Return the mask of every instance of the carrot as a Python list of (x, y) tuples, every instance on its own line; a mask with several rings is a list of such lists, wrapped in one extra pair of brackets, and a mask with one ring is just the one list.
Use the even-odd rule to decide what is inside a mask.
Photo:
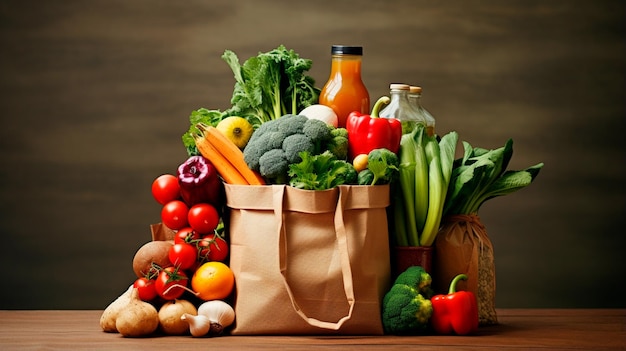
[(212, 163), (224, 181), (229, 184), (245, 185), (249, 185), (248, 181), (238, 171), (204, 136), (195, 135), (194, 138), (196, 146), (199, 152)]
[(211, 145), (221, 153), (224, 158), (239, 172), (250, 185), (265, 185), (265, 182), (258, 172), (256, 172), (249, 168), (245, 161), (243, 152), (219, 130), (215, 127), (202, 124), (198, 124), (197, 128), (202, 131), (204, 136)]

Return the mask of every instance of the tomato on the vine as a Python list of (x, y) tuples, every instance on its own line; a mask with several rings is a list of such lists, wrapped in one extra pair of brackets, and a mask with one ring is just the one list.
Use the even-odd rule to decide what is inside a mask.
[(205, 234), (212, 233), (217, 227), (219, 223), (219, 214), (215, 207), (207, 203), (201, 203), (193, 206), (189, 209), (187, 217), (189, 225), (196, 231), (201, 234)]
[(180, 229), (176, 232), (176, 233), (174, 237), (174, 244), (181, 243), (193, 243), (201, 238), (199, 233), (195, 232), (191, 227), (185, 227)]
[(162, 269), (155, 281), (155, 288), (158, 295), (166, 300), (173, 300), (179, 298), (185, 291), (189, 280), (186, 274), (177, 267), (169, 267)]
[(137, 279), (136, 279), (133, 285), (137, 290), (138, 297), (144, 301), (150, 301), (156, 298), (157, 294), (155, 287), (155, 281), (150, 279), (146, 277), (142, 277)]
[(217, 261), (221, 262), (225, 260), (229, 252), (229, 248), (228, 244), (225, 239), (220, 236), (216, 234), (210, 234), (203, 237), (198, 243), (198, 256), (202, 262), (211, 261)]
[(164, 205), (171, 201), (176, 200), (181, 198), (181, 192), (177, 177), (171, 174), (163, 174), (155, 179), (152, 184), (151, 189), (152, 194), (154, 198), (159, 204)]
[(188, 206), (182, 201), (178, 200), (174, 200), (165, 204), (162, 209), (161, 214), (161, 219), (163, 224), (170, 229), (177, 230), (188, 226), (187, 213), (188, 215), (189, 210)]
[(181, 269), (185, 270), (193, 267), (196, 262), (198, 252), (196, 246), (189, 243), (182, 242), (180, 243), (176, 243), (169, 249), (168, 256), (171, 263), (175, 266)]

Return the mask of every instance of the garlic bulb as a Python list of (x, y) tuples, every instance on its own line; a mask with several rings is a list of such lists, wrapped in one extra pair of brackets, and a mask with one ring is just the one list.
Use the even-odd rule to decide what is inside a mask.
[(181, 316), (181, 320), (185, 320), (189, 324), (189, 328), (190, 332), (193, 337), (200, 337), (206, 335), (209, 331), (211, 327), (211, 323), (210, 319), (206, 316), (202, 315), (194, 315), (187, 313), (185, 313)]
[(202, 303), (198, 308), (198, 315), (207, 316), (211, 323), (211, 326), (209, 332), (212, 335), (221, 335), (224, 329), (233, 324), (235, 319), (235, 311), (229, 304), (221, 300), (213, 300)]

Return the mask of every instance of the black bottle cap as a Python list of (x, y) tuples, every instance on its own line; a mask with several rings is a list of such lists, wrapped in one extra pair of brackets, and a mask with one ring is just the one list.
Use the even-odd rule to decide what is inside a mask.
[(363, 55), (363, 47), (361, 46), (356, 46), (336, 45), (332, 45), (331, 52), (331, 54), (358, 55), (361, 56)]

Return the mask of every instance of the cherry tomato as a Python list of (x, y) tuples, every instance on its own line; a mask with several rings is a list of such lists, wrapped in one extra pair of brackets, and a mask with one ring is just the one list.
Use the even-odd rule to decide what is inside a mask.
[(179, 200), (174, 200), (165, 204), (162, 209), (161, 214), (161, 219), (163, 224), (170, 229), (177, 230), (188, 226), (187, 216), (189, 209), (183, 201)]
[(141, 277), (136, 280), (133, 285), (137, 290), (138, 296), (141, 300), (146, 301), (150, 301), (156, 298), (157, 294), (155, 287), (155, 281), (145, 277)]
[(207, 203), (202, 203), (192, 206), (189, 210), (187, 219), (190, 226), (196, 231), (201, 234), (208, 234), (214, 232), (219, 222), (219, 215), (216, 209), (211, 205)]
[(168, 255), (170, 261), (173, 265), (178, 267), (183, 270), (193, 267), (196, 262), (198, 252), (196, 246), (188, 243), (175, 243), (169, 250)]
[(174, 237), (174, 244), (181, 243), (192, 243), (201, 238), (199, 233), (195, 232), (191, 227), (185, 227), (180, 229), (176, 232), (176, 233)]
[(176, 200), (181, 198), (181, 193), (180, 188), (177, 177), (171, 174), (163, 174), (155, 179), (152, 184), (151, 191), (154, 198), (159, 204), (164, 205), (171, 201)]
[(159, 296), (166, 300), (173, 300), (179, 298), (185, 291), (189, 280), (186, 274), (177, 267), (169, 267), (162, 269), (155, 281), (155, 290)]
[(198, 243), (198, 256), (202, 262), (211, 261), (216, 261), (223, 262), (228, 255), (229, 251), (229, 247), (227, 242), (221, 236), (214, 234), (210, 234), (203, 237)]

